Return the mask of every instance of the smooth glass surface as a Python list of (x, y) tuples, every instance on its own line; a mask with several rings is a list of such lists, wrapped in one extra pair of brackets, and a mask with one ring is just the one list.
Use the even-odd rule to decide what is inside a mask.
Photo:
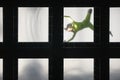
[(3, 59), (0, 59), (0, 80), (3, 80)]
[(0, 7), (0, 42), (3, 42), (3, 9), (4, 8)]
[(18, 62), (18, 80), (48, 80), (48, 59), (44, 58), (40, 59), (19, 59)]
[(88, 58), (84, 59), (72, 58), (67, 59), (66, 57), (64, 60), (64, 80), (95, 80), (93, 79), (94, 71), (94, 60), (92, 59), (88, 59), (90, 58), (86, 59)]
[(114, 59), (110, 59), (110, 80), (120, 80), (120, 58), (112, 58)]
[(120, 7), (111, 7), (110, 10), (110, 24), (109, 22), (110, 26), (110, 31), (112, 32), (113, 36), (113, 37), (110, 35), (109, 34), (110, 38), (109, 37), (110, 40), (108, 41), (113, 42), (120, 42), (120, 30), (119, 32), (120, 28)]
[(18, 10), (18, 41), (21, 42), (48, 42), (48, 18), (49, 20), (48, 15), (48, 8), (46, 7), (19, 7)]

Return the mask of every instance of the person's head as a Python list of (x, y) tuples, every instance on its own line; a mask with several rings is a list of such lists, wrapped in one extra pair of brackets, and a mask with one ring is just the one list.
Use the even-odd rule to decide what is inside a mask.
[(69, 32), (73, 32), (73, 27), (72, 23), (67, 24), (67, 27), (64, 29)]

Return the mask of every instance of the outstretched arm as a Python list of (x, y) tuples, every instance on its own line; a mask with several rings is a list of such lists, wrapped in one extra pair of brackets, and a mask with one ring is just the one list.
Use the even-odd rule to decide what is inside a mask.
[(90, 29), (94, 30), (94, 26), (91, 22), (89, 25), (89, 26)]
[[(91, 22), (89, 28), (93, 30), (94, 30), (94, 27)], [(109, 31), (109, 33), (113, 38), (113, 35), (111, 31)]]
[(64, 17), (69, 19), (73, 22), (75, 21), (69, 16), (64, 16)]
[(113, 35), (111, 31), (109, 31), (109, 33), (113, 38)]
[(76, 34), (77, 33), (73, 33), (73, 36), (66, 42), (69, 42), (74, 39), (74, 38)]

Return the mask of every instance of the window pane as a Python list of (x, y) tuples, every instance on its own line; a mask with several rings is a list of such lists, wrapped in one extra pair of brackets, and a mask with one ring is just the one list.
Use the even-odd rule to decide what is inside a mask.
[(3, 9), (4, 8), (0, 7), (0, 42), (3, 42)]
[(120, 28), (119, 25), (120, 27), (120, 21), (119, 23), (120, 19), (120, 7), (116, 7), (118, 8), (110, 8), (110, 31), (112, 32), (113, 36), (113, 38), (110, 34), (110, 42), (120, 42), (120, 30), (119, 32)]
[(48, 59), (19, 59), (18, 62), (19, 60), (18, 65), (18, 80), (48, 80)]
[(68, 58), (70, 59), (64, 59), (64, 80), (93, 80), (94, 70), (94, 63), (93, 59), (72, 59)]
[(0, 80), (3, 80), (3, 61), (4, 60), (0, 59)]
[(21, 42), (48, 42), (48, 8), (46, 7), (19, 7), (18, 10), (18, 41)]
[(120, 59), (110, 59), (110, 80), (120, 80)]
[[(94, 28), (93, 30), (94, 24), (94, 11), (93, 7), (65, 7), (64, 10), (64, 26), (63, 24), (64, 28), (64, 42), (68, 41), (66, 42), (68, 42), (69, 39), (72, 38), (73, 34), (73, 32), (78, 31), (75, 36), (71, 41), (72, 42), (93, 42), (94, 40)], [(88, 14), (90, 18), (87, 17)], [(87, 24), (90, 23), (89, 25)], [(72, 26), (71, 24), (72, 22)], [(68, 17), (65, 17), (66, 16)], [(74, 21), (76, 22), (73, 22)]]

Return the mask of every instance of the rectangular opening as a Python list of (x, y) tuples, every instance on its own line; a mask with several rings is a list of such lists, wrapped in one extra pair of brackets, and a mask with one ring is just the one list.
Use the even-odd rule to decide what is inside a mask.
[(48, 59), (47, 58), (37, 59), (28, 59), (26, 58), (22, 59), (22, 58), (18, 60), (18, 80), (48, 80)]
[(65, 58), (64, 61), (64, 80), (94, 80), (94, 60), (92, 59), (86, 58), (80, 59), (82, 58)]
[(48, 36), (49, 34), (49, 30), (48, 32), (49, 26), (48, 28), (49, 24), (49, 14), (48, 7), (19, 7), (18, 10), (18, 42), (49, 42), (49, 38), (48, 40), (49, 36)]

